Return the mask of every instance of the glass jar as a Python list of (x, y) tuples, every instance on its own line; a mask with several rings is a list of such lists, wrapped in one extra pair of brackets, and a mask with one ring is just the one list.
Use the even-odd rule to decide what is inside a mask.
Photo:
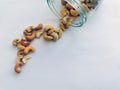
[[(78, 12), (79, 16), (80, 17), (76, 17), (78, 18), (74, 20), (71, 25), (74, 26), (79, 27), (83, 25), (87, 20), (90, 15), (91, 17), (91, 14), (95, 12), (100, 5), (102, 1), (103, 0), (64, 0), (65, 2), (69, 4)], [(61, 9), (65, 6), (61, 4), (61, 0), (47, 0), (48, 5), (52, 11), (56, 16), (58, 16), (59, 19), (61, 16), (61, 12), (60, 14)]]

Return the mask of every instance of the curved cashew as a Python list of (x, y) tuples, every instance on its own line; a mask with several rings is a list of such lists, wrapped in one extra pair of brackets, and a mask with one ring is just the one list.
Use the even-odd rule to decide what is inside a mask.
[(18, 46), (16, 45), (19, 44), (21, 40), (19, 37), (18, 39), (14, 39), (12, 43), (14, 46)]
[(45, 33), (46, 32), (50, 30), (55, 28), (54, 27), (50, 25), (47, 25), (44, 29)]
[(26, 36), (26, 38), (29, 42), (30, 41), (34, 40), (35, 36), (36, 36), (34, 31), (31, 36)]
[(77, 16), (79, 15), (77, 11), (73, 9), (71, 9), (70, 12), (71, 15), (76, 17)]
[(23, 34), (26, 36), (30, 36), (31, 34), (31, 33), (26, 31), (25, 29), (23, 32)]
[(43, 33), (43, 31), (39, 30), (37, 31), (36, 32), (36, 38), (40, 38), (40, 37)]
[(33, 26), (29, 26), (24, 30), (27, 31), (29, 33), (30, 33), (36, 28)]
[(37, 28), (36, 26), (35, 29), (36, 30), (41, 30), (43, 28), (43, 24), (38, 24)]
[(82, 5), (87, 12), (88, 12), (89, 14), (90, 10), (86, 4), (85, 6), (84, 2)]
[(31, 56), (29, 55), (25, 55), (22, 60), (22, 61), (24, 64), (28, 61), (27, 60), (31, 58)]
[(67, 2), (65, 0), (61, 0), (61, 3), (62, 5), (66, 5)]
[(61, 22), (59, 26), (64, 32), (66, 29), (65, 25)]
[(69, 11), (65, 8), (63, 8), (60, 12), (63, 17), (69, 15)]
[(25, 39), (21, 39), (21, 45), (25, 46), (25, 47), (30, 45), (30, 42)]
[(35, 48), (32, 46), (27, 46), (24, 50), (24, 54), (26, 55), (30, 52), (33, 51), (31, 52), (35, 52)]
[(53, 35), (53, 40), (56, 41), (57, 41), (59, 37), (58, 38), (58, 34), (54, 32), (54, 33), (51, 34), (52, 37)]
[(17, 45), (19, 51), (20, 50), (24, 50), (25, 48), (26, 47), (20, 44)]
[(56, 28), (57, 30), (59, 40), (62, 36), (63, 32), (60, 28)]
[(53, 37), (52, 36), (48, 36), (46, 32), (45, 31), (43, 36), (45, 40), (53, 40)]
[(66, 6), (66, 8), (70, 10), (71, 9), (73, 9), (73, 5), (72, 7), (68, 2), (65, 6)]
[(21, 66), (25, 65), (24, 64), (23, 62), (17, 62), (14, 69), (16, 73), (20, 73), (22, 70), (21, 71)]

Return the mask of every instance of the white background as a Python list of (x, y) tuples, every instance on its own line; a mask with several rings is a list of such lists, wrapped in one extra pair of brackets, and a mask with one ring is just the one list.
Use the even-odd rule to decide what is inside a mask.
[(71, 27), (68, 31), (65, 32), (60, 40), (56, 42), (46, 42), (43, 38), (34, 40), (32, 44), (37, 49), (35, 53), (31, 54), (33, 56), (26, 65), (22, 69), (22, 73), (18, 74), (14, 73), (14, 69), (16, 54), (17, 50), (11, 43), (14, 38), (18, 38), (23, 36), (22, 31), (29, 25), (36, 25), (41, 22), (45, 25), (51, 24), (57, 27), (58, 25), (58, 18), (52, 13), (47, 5), (46, 0), (0, 0), (0, 90), (120, 90), (120, 0), (104, 0), (103, 4), (97, 11), (92, 18), (90, 18), (84, 26), (80, 28)]

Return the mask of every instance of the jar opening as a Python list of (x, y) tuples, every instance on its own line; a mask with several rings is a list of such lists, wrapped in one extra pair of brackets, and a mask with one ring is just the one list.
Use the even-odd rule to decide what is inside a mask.
[[(86, 22), (87, 18), (87, 14), (83, 7), (82, 7), (80, 2), (77, 2), (77, 0), (65, 0), (66, 2), (70, 4), (70, 5), (74, 7), (75, 10), (79, 13), (79, 17), (78, 17), (72, 22), (72, 26), (79, 27), (81, 26)], [(61, 3), (61, 0), (59, 0), (60, 2), (59, 2), (55, 0), (47, 0), (48, 5), (53, 13), (59, 18), (61, 17), (61, 13), (60, 12), (63, 7), (64, 7)]]

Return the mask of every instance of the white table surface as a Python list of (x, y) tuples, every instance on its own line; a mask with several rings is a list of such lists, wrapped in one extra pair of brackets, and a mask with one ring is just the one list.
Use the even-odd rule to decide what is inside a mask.
[(32, 57), (26, 65), (22, 69), (22, 73), (18, 74), (15, 73), (14, 70), (15, 61), (17, 49), (13, 47), (11, 43), (14, 38), (18, 38), (23, 36), (22, 31), (29, 25), (36, 25), (41, 22), (45, 25), (51, 24), (57, 27), (58, 23), (58, 19), (50, 10), (47, 5), (46, 0), (0, 0), (0, 59), (0, 90), (120, 90), (120, 0), (104, 0), (102, 5), (94, 15), (92, 18), (90, 18), (84, 26), (80, 28), (71, 27), (68, 31), (65, 32), (60, 40), (56, 42), (46, 42), (43, 38), (34, 40), (32, 44), (38, 50), (32, 54), (31, 53)]

